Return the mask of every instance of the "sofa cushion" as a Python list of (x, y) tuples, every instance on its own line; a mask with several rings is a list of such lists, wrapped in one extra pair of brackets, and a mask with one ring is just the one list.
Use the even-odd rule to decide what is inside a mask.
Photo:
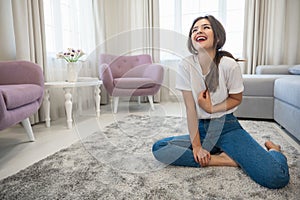
[(296, 66), (291, 67), (288, 69), (290, 73), (296, 75), (300, 75), (300, 65), (296, 65)]
[(280, 100), (296, 107), (300, 109), (300, 100), (299, 102), (300, 96), (300, 76), (291, 76), (293, 77), (288, 77), (277, 79), (275, 82), (274, 89), (275, 87), (274, 96), (274, 97)]
[(246, 96), (254, 96), (269, 97), (273, 97), (274, 95), (274, 82), (276, 79), (288, 76), (293, 76), (291, 75), (268, 75), (264, 74), (266, 75), (243, 75), (244, 86), (244, 90), (243, 95)]
[(43, 92), (43, 88), (38, 85), (32, 84), (19, 84), (17, 85), (0, 85), (0, 94), (2, 94), (8, 111), (9, 110), (14, 109), (21, 106), (32, 103), (32, 102), (36, 101), (42, 96)]

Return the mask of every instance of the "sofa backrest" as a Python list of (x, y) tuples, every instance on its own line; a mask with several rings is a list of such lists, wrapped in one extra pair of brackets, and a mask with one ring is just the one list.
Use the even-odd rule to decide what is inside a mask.
[(290, 74), (288, 70), (291, 67), (295, 65), (258, 65), (256, 68), (256, 74)]

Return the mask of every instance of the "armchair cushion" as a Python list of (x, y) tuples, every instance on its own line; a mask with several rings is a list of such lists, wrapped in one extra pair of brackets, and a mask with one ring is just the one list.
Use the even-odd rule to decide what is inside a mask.
[(155, 81), (152, 81), (154, 80), (147, 78), (143, 78), (130, 77), (126, 78), (118, 78), (114, 79), (114, 84), (116, 88), (125, 89), (132, 89), (143, 88), (147, 88), (154, 87), (155, 85)]
[(31, 103), (36, 101), (42, 97), (43, 93), (43, 89), (41, 86), (33, 84), (19, 84), (15, 85), (0, 85), (0, 93), (2, 93), (6, 106), (7, 110), (11, 110)]

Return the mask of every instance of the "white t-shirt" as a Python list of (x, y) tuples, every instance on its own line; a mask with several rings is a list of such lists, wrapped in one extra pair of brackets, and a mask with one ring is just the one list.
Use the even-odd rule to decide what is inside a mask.
[[(179, 65), (176, 80), (176, 89), (188, 91), (192, 91), (193, 96), (196, 107), (197, 114), (199, 119), (203, 119), (218, 118), (226, 114), (234, 112), (238, 108), (236, 107), (231, 109), (224, 112), (219, 112), (210, 114), (203, 110), (198, 104), (198, 96), (200, 92), (206, 89), (205, 82), (204, 83), (205, 77), (202, 73), (202, 70), (198, 61), (198, 57), (195, 55), (191, 55), (182, 60)], [(228, 94), (235, 94), (243, 92), (244, 88), (241, 70), (237, 62), (233, 59), (229, 57), (223, 56), (221, 59), (218, 67), (219, 71), (219, 85), (217, 89), (214, 93), (210, 93), (212, 104), (213, 105), (219, 104), (228, 98)]]

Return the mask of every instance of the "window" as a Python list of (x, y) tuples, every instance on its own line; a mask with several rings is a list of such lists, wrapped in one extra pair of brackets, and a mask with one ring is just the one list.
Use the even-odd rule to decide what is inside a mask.
[(86, 55), (83, 59), (87, 61), (83, 63), (84, 67), (80, 70), (81, 76), (92, 76), (91, 74), (96, 72), (88, 60), (89, 57), (96, 48), (93, 12), (92, 0), (44, 0), (44, 15), (46, 38), (47, 64), (46, 81), (61, 81), (66, 79), (67, 73), (66, 62), (61, 59), (56, 59), (56, 54), (59, 52), (66, 52), (68, 48), (80, 49), (84, 51)]
[(64, 51), (68, 48), (82, 49), (83, 51), (87, 53), (91, 52), (95, 48), (93, 16), (92, 13), (92, 1), (80, 0), (44, 0), (45, 25), (46, 37), (46, 45), (48, 54), (55, 54), (60, 51)]
[[(226, 31), (227, 39), (223, 49), (228, 51), (232, 53), (235, 57), (242, 58), (243, 40), (244, 16), (244, 0), (209, 0), (211, 1), (203, 0), (159, 0), (160, 10), (160, 28), (175, 31), (181, 34), (186, 36), (186, 40), (187, 39), (190, 26), (195, 18), (209, 14), (215, 16), (223, 25)], [(160, 56), (161, 60), (165, 60), (174, 59), (174, 55), (170, 54), (171, 53), (161, 51)], [(161, 37), (161, 40), (165, 40), (165, 37)], [(181, 46), (177, 48), (183, 48)], [(164, 41), (160, 41), (163, 43)]]

